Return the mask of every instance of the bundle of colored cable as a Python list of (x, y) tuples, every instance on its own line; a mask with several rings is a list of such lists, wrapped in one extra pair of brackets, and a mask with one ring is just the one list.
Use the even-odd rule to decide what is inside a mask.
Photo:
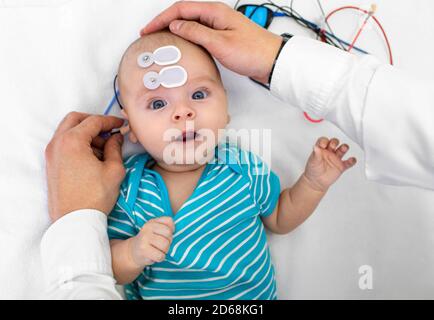
[[(257, 5), (253, 11), (249, 15), (250, 19), (258, 9), (264, 7), (270, 10), (273, 8), (273, 16), (285, 16), (294, 19), (295, 22), (303, 27), (312, 31), (317, 35), (317, 39), (336, 47), (349, 52), (355, 50), (364, 54), (368, 54), (368, 52), (356, 46), (356, 43), (360, 37), (368, 22), (372, 18), (380, 29), (384, 37), (387, 46), (390, 64), (393, 65), (393, 59), (391, 47), (389, 40), (385, 31), (378, 19), (374, 15), (376, 11), (377, 7), (374, 3), (369, 10), (367, 10), (354, 6), (346, 6), (338, 8), (326, 15), (320, 0), (316, 0), (324, 19), (325, 28), (324, 28), (317, 25), (317, 24), (306, 19), (293, 8), (294, 0), (291, 0), (290, 6), (281, 6), (274, 3), (270, 0), (268, 2)], [(336, 14), (336, 13), (348, 9), (357, 10), (367, 15), (353, 40), (350, 43), (336, 36), (329, 23), (330, 17)], [(305, 112), (303, 113), (305, 118), (311, 122), (316, 123), (323, 121), (323, 119), (314, 119)], [(240, 0), (238, 0), (234, 7), (236, 9)], [(324, 29), (327, 27), (328, 31)]]

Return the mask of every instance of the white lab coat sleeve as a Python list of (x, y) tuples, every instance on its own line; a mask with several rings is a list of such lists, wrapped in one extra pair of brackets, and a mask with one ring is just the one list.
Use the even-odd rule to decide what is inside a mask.
[(122, 299), (115, 287), (111, 262), (111, 256), (107, 231), (107, 216), (98, 210), (85, 209), (69, 213), (52, 224), (43, 236), (41, 244), (41, 257), (46, 287), (46, 293), (45, 298), (52, 299)]
[(368, 179), (387, 184), (402, 185), (410, 185), (434, 190), (434, 82), (416, 78), (394, 67), (381, 63), (371, 55), (357, 56), (318, 41), (294, 35), (284, 46), (277, 60), (270, 85), (271, 93), (291, 105), (298, 107), (315, 119), (324, 118), (332, 122), (354, 141), (362, 147), (365, 153), (365, 172)]

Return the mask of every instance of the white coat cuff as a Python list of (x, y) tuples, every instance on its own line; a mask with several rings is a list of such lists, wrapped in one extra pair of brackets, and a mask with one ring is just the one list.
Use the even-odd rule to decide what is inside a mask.
[(45, 281), (50, 288), (61, 286), (63, 282), (67, 286), (69, 281), (78, 275), (89, 274), (99, 274), (113, 277), (111, 265), (111, 256), (107, 231), (107, 218), (105, 214), (99, 211), (91, 209), (83, 209), (68, 214), (61, 218), (51, 225), (42, 238), (41, 247), (41, 255), (45, 279)]
[(270, 85), (270, 89), (271, 93), (284, 101), (292, 105), (300, 108), (314, 118), (324, 118), (329, 111), (329, 103), (332, 97), (331, 95), (336, 88), (342, 86), (345, 79), (341, 76), (345, 74), (352, 65), (352, 61), (356, 58), (352, 55), (316, 40), (300, 36), (293, 36), (283, 47), (275, 66)]

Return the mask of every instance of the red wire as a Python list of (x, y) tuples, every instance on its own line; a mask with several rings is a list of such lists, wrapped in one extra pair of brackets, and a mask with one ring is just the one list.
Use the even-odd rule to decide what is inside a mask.
[(323, 121), (325, 119), (319, 119), (317, 120), (312, 118), (305, 112), (303, 112), (304, 115), (306, 119), (313, 123), (318, 123)]
[(351, 44), (347, 50), (349, 53), (352, 50), (359, 37), (360, 36), (368, 21), (371, 16), (370, 14), (364, 21), (362, 26), (359, 29), (356, 35)]
[[(384, 37), (387, 47), (389, 55), (389, 60), (391, 65), (393, 65), (393, 57), (390, 43), (386, 33), (383, 27), (377, 18), (373, 15), (371, 17), (375, 22), (380, 29)], [(329, 18), (336, 13), (343, 10), (347, 9), (351, 9), (360, 11), (366, 14), (369, 14), (369, 11), (366, 10), (355, 6), (345, 6), (336, 9), (329, 13), (324, 21), (328, 22)], [(355, 41), (353, 40), (354, 45), (353, 43), (352, 45), (348, 51), (350, 51), (353, 47), (355, 45)], [(363, 28), (366, 23), (361, 27)], [(361, 34), (361, 30), (360, 29), (359, 32)], [(358, 36), (356, 36), (358, 39), (359, 33)], [(355, 40), (357, 41), (356, 37)]]
[[(369, 17), (372, 18), (380, 29), (384, 37), (387, 46), (389, 57), (389, 61), (392, 66), (393, 64), (393, 58), (391, 46), (389, 40), (385, 31), (383, 27), (377, 18), (373, 14)], [(325, 19), (326, 22), (328, 22), (329, 18), (336, 13), (343, 10), (347, 9), (351, 9), (360, 11), (366, 14), (370, 14), (370, 12), (366, 10), (359, 7), (353, 6), (345, 6), (338, 8), (329, 13)], [(361, 34), (369, 19), (365, 19), (364, 23), (358, 31), (354, 39), (351, 44), (347, 50), (348, 52), (352, 50)], [(316, 123), (323, 121), (323, 119), (316, 120), (312, 118), (305, 112), (304, 113), (305, 118), (311, 122)]]

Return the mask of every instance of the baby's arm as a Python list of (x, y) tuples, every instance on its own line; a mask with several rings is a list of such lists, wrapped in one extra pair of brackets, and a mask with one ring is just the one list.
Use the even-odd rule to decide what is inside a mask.
[(172, 218), (168, 217), (162, 217), (150, 220), (145, 224), (137, 235), (126, 240), (120, 240), (116, 239), (110, 241), (112, 257), (112, 263), (114, 276), (118, 284), (125, 284), (133, 282), (140, 274), (145, 267), (154, 263), (163, 261), (169, 249), (171, 243), (174, 230), (174, 226)]
[(283, 190), (280, 195), (278, 203), (272, 214), (262, 219), (264, 225), (274, 233), (285, 234), (291, 231), (306, 220), (313, 212), (328, 189), (340, 176), (346, 170), (352, 167), (356, 162), (356, 158), (351, 158), (343, 162), (342, 158), (349, 149), (348, 145), (344, 144), (339, 147), (339, 141), (335, 139), (320, 138), (314, 147), (314, 150), (307, 163), (305, 171), (293, 187)]

